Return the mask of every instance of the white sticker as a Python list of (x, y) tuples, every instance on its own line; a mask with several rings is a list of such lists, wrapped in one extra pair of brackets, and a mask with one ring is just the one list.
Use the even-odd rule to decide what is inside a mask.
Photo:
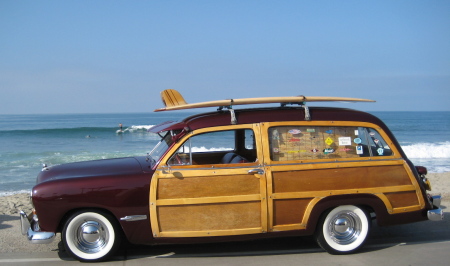
[(339, 137), (339, 145), (342, 146), (351, 145), (352, 141), (351, 143), (351, 137)]
[(357, 130), (355, 130), (355, 136), (358, 136), (359, 135), (359, 131)]
[(359, 155), (363, 154), (363, 146), (362, 145), (358, 145), (356, 148), (356, 153)]

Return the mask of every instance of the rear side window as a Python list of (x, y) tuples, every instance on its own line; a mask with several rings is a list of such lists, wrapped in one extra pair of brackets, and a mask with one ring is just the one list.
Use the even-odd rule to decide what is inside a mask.
[(315, 159), (327, 159), (350, 158), (355, 158), (375, 156), (387, 156), (392, 155), (390, 148), (377, 131), (371, 128), (342, 126), (338, 127), (320, 126), (283, 126), (279, 127), (273, 127), (269, 128), (269, 138), (271, 161), (278, 161), (302, 160)]

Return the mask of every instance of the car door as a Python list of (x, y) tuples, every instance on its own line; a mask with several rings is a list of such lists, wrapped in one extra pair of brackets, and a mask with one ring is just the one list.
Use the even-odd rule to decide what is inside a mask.
[(234, 125), (196, 130), (186, 135), (168, 151), (157, 168), (151, 182), (150, 201), (151, 224), (154, 237), (194, 237), (253, 234), (267, 232), (266, 178), (263, 167), (260, 131), (260, 127), (257, 123), (248, 125)]

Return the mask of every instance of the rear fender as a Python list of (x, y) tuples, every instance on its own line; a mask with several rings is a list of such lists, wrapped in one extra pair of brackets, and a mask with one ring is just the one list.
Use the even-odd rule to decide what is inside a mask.
[(325, 197), (317, 203), (313, 209), (307, 224), (307, 231), (311, 234), (315, 232), (317, 224), (322, 214), (331, 209), (343, 205), (353, 205), (358, 206), (363, 208), (369, 212), (375, 212), (377, 217), (377, 223), (382, 225), (384, 219), (389, 216), (386, 207), (381, 199), (371, 194), (356, 194), (352, 195), (341, 195)]

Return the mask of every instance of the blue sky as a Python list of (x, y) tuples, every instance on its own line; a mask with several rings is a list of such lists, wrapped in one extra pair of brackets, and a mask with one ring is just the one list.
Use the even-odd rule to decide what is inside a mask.
[(179, 90), (188, 102), (196, 102), (232, 98), (302, 95), (352, 97), (375, 99), (378, 103), (338, 104), (340, 106), (371, 111), (408, 111), (413, 110), (450, 111), (450, 1), (231, 1), (43, 1), (24, 1), (0, 0), (0, 114), (59, 113), (93, 113), (150, 112), (162, 106), (158, 92), (170, 88)]

